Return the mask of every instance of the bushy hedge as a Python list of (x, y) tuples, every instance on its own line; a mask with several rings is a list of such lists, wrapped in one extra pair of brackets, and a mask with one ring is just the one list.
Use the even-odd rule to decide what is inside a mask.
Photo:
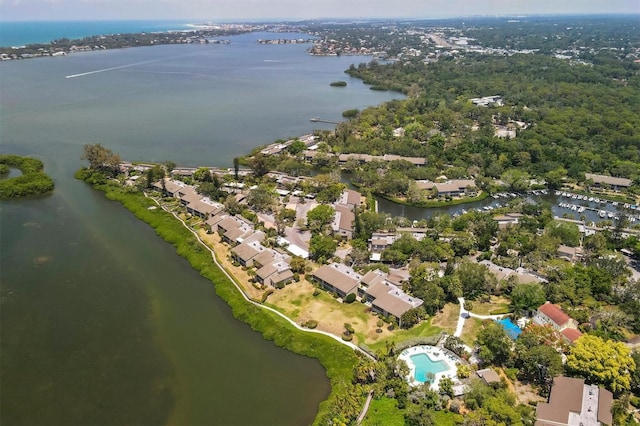
[(395, 345), (395, 349), (399, 352), (407, 348), (420, 345), (428, 345), (435, 346), (440, 339), (442, 334), (432, 336), (424, 337), (418, 337), (412, 338), (402, 342)]
[(54, 183), (52, 179), (43, 172), (43, 164), (40, 160), (33, 158), (14, 155), (0, 155), (0, 164), (6, 167), (14, 167), (21, 170), (22, 175), (0, 181), (0, 198), (8, 198), (19, 197), (38, 194), (43, 194), (54, 190)]
[(246, 323), (261, 333), (265, 339), (273, 341), (277, 346), (285, 348), (295, 353), (318, 359), (326, 370), (331, 383), (331, 392), (327, 400), (321, 403), (314, 424), (323, 425), (339, 414), (339, 402), (348, 391), (350, 380), (344, 380), (351, 377), (358, 358), (353, 350), (336, 342), (328, 336), (300, 331), (287, 321), (274, 313), (247, 302), (234, 285), (214, 263), (208, 250), (193, 250), (197, 246), (201, 246), (193, 234), (169, 213), (161, 209), (147, 209), (155, 205), (154, 201), (138, 193), (127, 193), (115, 184), (109, 183), (95, 187), (104, 191), (107, 198), (120, 202), (138, 218), (152, 226), (157, 234), (175, 247), (178, 254), (188, 260), (192, 267), (213, 283), (217, 294), (229, 305), (235, 318)]

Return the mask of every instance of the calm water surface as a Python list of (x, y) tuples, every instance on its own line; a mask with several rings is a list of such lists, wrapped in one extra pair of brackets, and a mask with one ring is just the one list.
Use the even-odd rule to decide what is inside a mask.
[[(173, 161), (181, 165), (231, 166), (232, 158), (275, 139), (307, 133), (320, 125), (308, 121), (315, 116), (338, 121), (342, 110), (376, 104), (399, 95), (376, 92), (342, 74), (349, 64), (361, 58), (315, 58), (304, 55), (304, 46), (258, 46), (253, 42), (266, 34), (234, 37), (232, 45), (165, 46), (97, 52), (0, 64), (0, 151), (40, 157), (57, 185), (52, 196), (0, 203), (0, 423), (13, 425), (164, 424), (309, 424), (330, 388), (320, 363), (275, 347), (231, 316), (229, 307), (216, 296), (212, 285), (201, 277), (147, 226), (119, 206), (71, 176), (79, 166), (83, 144), (101, 142), (128, 160)], [(345, 89), (331, 88), (328, 83), (342, 78), (350, 83)], [(72, 78), (66, 76), (101, 71)]]

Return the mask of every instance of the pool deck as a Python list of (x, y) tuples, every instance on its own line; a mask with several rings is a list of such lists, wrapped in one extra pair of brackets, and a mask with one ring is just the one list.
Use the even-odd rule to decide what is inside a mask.
[(418, 386), (423, 383), (415, 380), (415, 366), (410, 357), (417, 354), (427, 354), (431, 360), (435, 362), (440, 361), (444, 362), (448, 366), (447, 370), (435, 374), (435, 378), (431, 384), (431, 389), (438, 391), (440, 379), (444, 377), (448, 377), (452, 379), (455, 385), (460, 384), (457, 377), (457, 368), (456, 364), (463, 362), (462, 360), (450, 352), (442, 348), (428, 345), (419, 345), (403, 350), (397, 359), (405, 361), (410, 371), (410, 375), (406, 378), (411, 386)]

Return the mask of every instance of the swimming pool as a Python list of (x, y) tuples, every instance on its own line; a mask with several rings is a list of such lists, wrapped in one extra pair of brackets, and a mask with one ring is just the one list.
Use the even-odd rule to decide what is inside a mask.
[[(414, 376), (415, 380), (422, 383), (434, 381), (436, 373), (440, 373), (448, 370), (449, 366), (443, 361), (434, 361), (424, 352), (409, 356), (415, 367)], [(431, 381), (429, 378), (429, 373), (431, 373)]]
[(497, 322), (501, 324), (507, 334), (511, 339), (516, 340), (518, 337), (522, 332), (522, 330), (508, 318), (507, 318), (497, 321)]
[(405, 362), (409, 370), (406, 378), (410, 385), (415, 386), (419, 386), (425, 384), (429, 384), (432, 389), (437, 390), (439, 385), (440, 380), (444, 377), (448, 377), (452, 379), (457, 383), (457, 363), (462, 362), (458, 357), (446, 350), (429, 345), (419, 345), (402, 350), (398, 359)]

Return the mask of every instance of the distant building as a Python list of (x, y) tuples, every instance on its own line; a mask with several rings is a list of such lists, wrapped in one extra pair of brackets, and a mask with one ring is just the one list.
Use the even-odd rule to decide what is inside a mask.
[(499, 95), (494, 95), (492, 96), (488, 96), (479, 98), (475, 98), (469, 99), (473, 104), (477, 106), (487, 107), (492, 106), (503, 106), (503, 98)]
[(557, 256), (561, 259), (568, 260), (566, 261), (574, 262), (578, 260), (578, 259), (582, 257), (582, 249), (579, 247), (572, 247), (564, 245), (560, 245), (557, 250)]
[(616, 191), (620, 190), (622, 188), (629, 188), (632, 184), (632, 180), (629, 179), (588, 173), (585, 173), (585, 178), (593, 181), (594, 186), (599, 187), (607, 186)]
[(611, 425), (613, 420), (611, 410), (613, 399), (612, 393), (605, 389), (592, 385), (586, 385), (583, 379), (560, 376), (554, 379), (548, 403), (539, 403), (536, 408), (536, 421), (535, 426), (592, 426)]
[(438, 196), (462, 196), (475, 191), (476, 187), (475, 181), (470, 179), (455, 179), (457, 180), (452, 180), (442, 183), (434, 183)]

